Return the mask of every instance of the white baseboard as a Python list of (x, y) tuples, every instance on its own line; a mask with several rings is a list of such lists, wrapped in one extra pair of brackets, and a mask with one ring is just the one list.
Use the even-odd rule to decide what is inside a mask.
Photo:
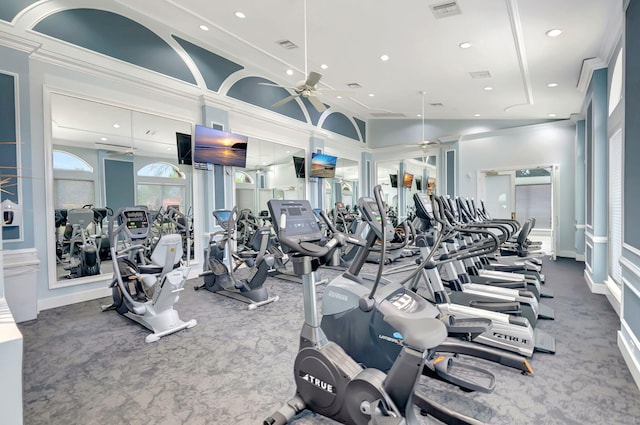
[(575, 258), (577, 262), (578, 261), (583, 262), (585, 261), (585, 255), (583, 254), (576, 254)]
[(608, 291), (605, 285), (601, 283), (596, 283), (592, 280), (590, 275), (585, 268), (584, 275), (585, 279), (588, 285), (591, 292), (595, 294), (597, 294), (606, 295)]
[(618, 347), (633, 378), (639, 389), (640, 387), (640, 365), (636, 356), (635, 353), (634, 347), (630, 345), (628, 341), (625, 339), (619, 330), (617, 333), (617, 339)]
[(606, 292), (605, 296), (606, 296), (609, 302), (619, 316), (621, 315), (621, 290), (614, 281), (610, 277), (604, 283), (606, 287)]
[(575, 251), (558, 251), (556, 254), (557, 257), (574, 258), (576, 258), (576, 254)]
[(38, 311), (41, 311), (77, 303), (96, 299), (111, 296), (111, 288), (105, 287), (75, 293), (66, 295), (38, 300)]

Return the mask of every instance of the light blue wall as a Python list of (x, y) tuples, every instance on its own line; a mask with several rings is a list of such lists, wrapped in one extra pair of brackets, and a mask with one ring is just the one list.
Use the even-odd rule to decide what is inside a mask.
[(500, 131), (461, 139), (459, 143), (458, 158), (459, 195), (477, 198), (477, 181), (478, 171), (485, 170), (526, 167), (538, 165), (550, 165), (557, 164), (559, 168), (559, 203), (557, 207), (558, 219), (558, 255), (571, 257), (575, 255), (575, 218), (574, 195), (575, 159), (574, 155), (575, 135), (575, 124), (567, 120)]

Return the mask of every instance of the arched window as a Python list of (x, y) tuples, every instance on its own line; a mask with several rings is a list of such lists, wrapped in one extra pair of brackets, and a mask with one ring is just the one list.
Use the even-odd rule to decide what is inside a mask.
[(145, 165), (137, 171), (136, 194), (136, 203), (140, 205), (144, 205), (153, 210), (158, 210), (169, 205), (179, 205), (181, 211), (185, 212), (186, 202), (186, 176), (174, 165), (162, 162), (156, 162)]
[(54, 149), (53, 154), (54, 184), (54, 208), (61, 209), (81, 208), (84, 205), (95, 203), (95, 192), (94, 169), (89, 163), (77, 155), (62, 150)]
[(172, 178), (178, 178), (185, 179), (185, 174), (183, 173), (175, 166), (167, 163), (159, 162), (155, 163), (148, 164), (141, 168), (137, 173), (138, 176), (143, 177), (149, 177)]
[(78, 156), (68, 152), (57, 150), (53, 150), (53, 169), (55, 170), (78, 171), (82, 171), (92, 173), (94, 169), (87, 162)]
[(253, 178), (248, 174), (244, 171), (236, 170), (235, 175), (235, 183), (246, 184), (253, 184), (254, 182)]
[(611, 115), (619, 103), (622, 97), (622, 75), (623, 71), (622, 67), (623, 49), (620, 49), (618, 54), (613, 68), (612, 75), (609, 97), (609, 115)]

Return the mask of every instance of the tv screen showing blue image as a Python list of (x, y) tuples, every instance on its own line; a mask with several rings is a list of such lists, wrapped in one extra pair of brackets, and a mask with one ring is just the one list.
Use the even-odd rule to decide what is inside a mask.
[(311, 177), (318, 177), (333, 178), (335, 175), (335, 170), (337, 161), (337, 157), (318, 153), (312, 153), (311, 164)]
[(202, 165), (209, 164), (232, 166), (244, 168), (246, 164), (248, 137), (203, 126), (196, 125), (195, 131), (193, 151), (193, 163)]

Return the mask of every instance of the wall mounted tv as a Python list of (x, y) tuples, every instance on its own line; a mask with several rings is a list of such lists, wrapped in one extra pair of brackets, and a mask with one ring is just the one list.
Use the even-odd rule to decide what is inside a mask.
[(422, 191), (422, 182), (421, 178), (417, 178), (415, 179), (416, 185), (416, 190), (421, 191)]
[(196, 125), (195, 131), (193, 151), (193, 160), (194, 164), (202, 166), (208, 164), (234, 166), (244, 168), (246, 164), (248, 137), (203, 126)]
[(192, 139), (190, 134), (186, 134), (177, 132), (176, 134), (176, 138), (178, 157), (178, 164), (192, 165)]
[(396, 188), (398, 187), (397, 174), (391, 174), (389, 175), (390, 179), (391, 185), (392, 188)]
[(408, 173), (404, 173), (403, 178), (403, 187), (410, 189), (412, 188), (413, 178), (414, 178), (413, 174)]
[(337, 161), (337, 157), (318, 153), (312, 153), (311, 164), (311, 168), (310, 177), (318, 177), (333, 178), (335, 175), (335, 170)]
[(305, 159), (306, 158), (302, 157), (293, 156), (294, 167), (296, 175), (296, 178), (305, 178), (306, 174), (305, 167)]

